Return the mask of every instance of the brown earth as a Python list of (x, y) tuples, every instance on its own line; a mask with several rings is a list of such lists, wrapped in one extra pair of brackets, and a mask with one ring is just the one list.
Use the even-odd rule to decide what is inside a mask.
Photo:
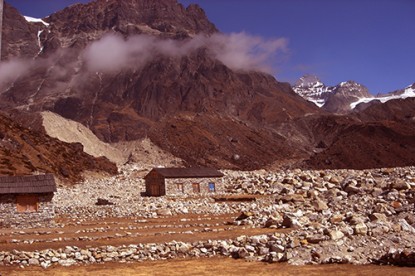
[(391, 167), (400, 167), (411, 166), (415, 164), (415, 129), (410, 126), (405, 126), (393, 122), (387, 123), (381, 123), (376, 123), (350, 125), (340, 132), (329, 147), (320, 153), (318, 153), (306, 161), (306, 167), (317, 168), (342, 169), (340, 168), (359, 169)]
[(195, 115), (192, 114), (188, 115), (177, 116), (163, 120), (154, 128), (150, 131), (149, 136), (158, 146), (188, 162), (188, 164), (197, 164), (222, 168), (238, 169), (242, 168), (247, 169), (255, 169), (262, 168), (278, 159), (284, 162), (284, 160), (297, 159), (306, 156), (303, 152), (283, 137), (270, 128), (261, 128), (257, 127), (253, 124), (248, 124), (242, 121), (225, 117), (205, 114)]
[[(77, 246), (81, 248), (102, 246), (103, 245), (111, 245), (115, 246), (128, 244), (166, 242), (174, 241), (192, 242), (211, 239), (226, 239), (235, 238), (241, 235), (253, 235), (280, 232), (286, 232), (287, 230), (281, 230), (261, 228), (252, 228), (248, 226), (237, 226), (227, 223), (233, 221), (239, 214), (215, 215), (203, 215), (189, 214), (171, 217), (163, 217), (155, 219), (131, 218), (115, 218), (80, 222), (62, 218), (56, 221), (65, 227), (38, 229), (24, 229), (20, 230), (0, 229), (0, 244), (1, 250), (33, 250), (54, 249), (63, 248), (68, 245)], [(13, 242), (14, 239), (22, 241), (39, 240), (32, 243)], [(67, 240), (53, 241), (51, 240), (65, 237)], [(82, 240), (78, 239), (82, 236)]]
[[(363, 110), (347, 116), (327, 116), (325, 120), (317, 119), (311, 125), (306, 123), (314, 137), (318, 137), (314, 142), (317, 149), (314, 154), (305, 163), (305, 167), (318, 169), (322, 168), (337, 169), (341, 168), (360, 169), (390, 167), (410, 166), (415, 164), (415, 98), (409, 98), (400, 100), (392, 100), (382, 104), (374, 104)], [(318, 148), (319, 141), (323, 147)], [(300, 121), (305, 120), (307, 123), (307, 118), (298, 120)]]
[(181, 259), (165, 261), (149, 261), (138, 263), (110, 263), (82, 266), (61, 267), (61, 266), (52, 267), (45, 269), (38, 267), (19, 268), (13, 267), (0, 267), (0, 274), (13, 276), (18, 275), (40, 276), (47, 275), (100, 275), (104, 276), (117, 275), (175, 275), (179, 276), (184, 275), (278, 275), (287, 276), (308, 275), (312, 276), (327, 275), (342, 275), (346, 276), (353, 275), (396, 275), (409, 276), (415, 274), (415, 268), (407, 268), (390, 266), (360, 265), (318, 265), (296, 266), (289, 265), (285, 263), (275, 263), (249, 262), (242, 260), (236, 260), (229, 258), (203, 258), (199, 259)]

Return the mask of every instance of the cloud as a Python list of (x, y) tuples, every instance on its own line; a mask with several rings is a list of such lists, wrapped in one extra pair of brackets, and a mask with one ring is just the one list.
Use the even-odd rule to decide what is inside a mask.
[(219, 34), (212, 36), (209, 40), (209, 48), (216, 58), (232, 69), (241, 70), (255, 70), (268, 72), (272, 71), (272, 62), (276, 57), (277, 54), (281, 52), (287, 52), (288, 48), (288, 43), (286, 39), (282, 38), (266, 40), (258, 36), (251, 36), (244, 33), (232, 33), (234, 34), (226, 35)]
[(2, 62), (0, 64), (0, 85), (3, 85), (7, 83), (13, 82), (25, 74), (29, 71), (32, 65), (32, 62), (27, 60), (19, 59), (13, 59), (13, 60)]
[(144, 35), (133, 36), (126, 39), (118, 35), (112, 34), (104, 36), (103, 38), (90, 44), (86, 49), (83, 55), (84, 60), (91, 71), (102, 71), (106, 72), (117, 71), (126, 68), (136, 68), (141, 67), (158, 56), (175, 57), (181, 57), (193, 52), (201, 48), (206, 48), (211, 56), (222, 62), (231, 69), (248, 71), (253, 70), (272, 72), (273, 63), (279, 54), (288, 52), (288, 44), (287, 40), (283, 38), (271, 39), (266, 40), (258, 36), (252, 36), (245, 33), (234, 33), (229, 35), (221, 34), (215, 34), (211, 36), (198, 35), (191, 39), (181, 41), (169, 39), (162, 39)]

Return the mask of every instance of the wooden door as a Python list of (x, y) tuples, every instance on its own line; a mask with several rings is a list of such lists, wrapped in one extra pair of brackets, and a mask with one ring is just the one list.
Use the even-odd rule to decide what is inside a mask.
[(21, 213), (26, 212), (37, 212), (38, 210), (39, 200), (38, 195), (17, 195), (16, 197), (17, 211)]
[(200, 193), (200, 184), (198, 183), (193, 183), (192, 185), (193, 189), (193, 193)]
[(160, 189), (158, 184), (157, 183), (153, 183), (150, 187), (150, 195), (153, 196), (160, 196)]

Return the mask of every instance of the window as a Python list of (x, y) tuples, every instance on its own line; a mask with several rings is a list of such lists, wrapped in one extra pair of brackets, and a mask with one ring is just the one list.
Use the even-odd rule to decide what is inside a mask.
[(184, 187), (183, 183), (177, 183), (177, 191), (183, 193), (184, 193)]
[(209, 187), (208, 185), (209, 192), (215, 192), (216, 191), (215, 188), (215, 183), (213, 182), (209, 182)]
[(193, 183), (192, 185), (193, 189), (193, 193), (200, 193), (200, 187), (199, 183)]
[(38, 195), (18, 195), (16, 198), (17, 208), (17, 212), (22, 213), (33, 212), (37, 212), (38, 210), (38, 201), (39, 203)]

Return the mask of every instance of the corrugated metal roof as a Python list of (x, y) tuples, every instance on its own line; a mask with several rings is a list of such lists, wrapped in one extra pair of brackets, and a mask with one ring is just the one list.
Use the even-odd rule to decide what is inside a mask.
[(0, 194), (5, 194), (34, 193), (45, 193), (56, 192), (56, 185), (54, 177), (52, 174), (47, 174), (43, 175), (39, 175), (17, 176), (0, 176)]
[(217, 177), (221, 177), (225, 176), (219, 171), (215, 169), (207, 168), (155, 168), (151, 171), (155, 171), (159, 174), (166, 178), (196, 178)]

